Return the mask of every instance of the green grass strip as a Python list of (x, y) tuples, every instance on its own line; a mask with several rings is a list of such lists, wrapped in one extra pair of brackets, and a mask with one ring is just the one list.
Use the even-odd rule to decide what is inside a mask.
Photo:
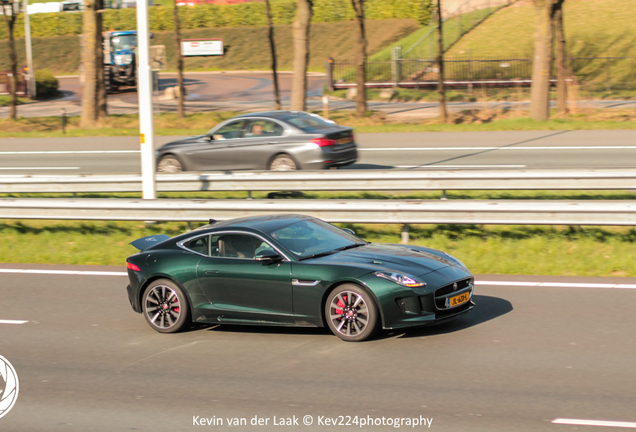
[[(494, 226), (466, 225), (412, 225), (411, 230), (411, 243), (443, 250), (462, 260), (476, 274), (512, 274), (570, 276), (611, 276), (632, 277), (636, 276), (633, 258), (636, 254), (636, 229), (628, 227)], [(8, 220), (0, 222), (0, 234), (4, 240), (0, 245), (0, 262), (9, 263), (113, 265), (123, 265), (127, 256), (137, 253), (129, 242), (144, 236), (158, 234), (177, 235), (188, 230), (187, 224), (174, 222), (149, 225), (138, 222), (18, 221)], [(355, 230), (361, 238), (374, 242), (399, 243), (400, 225), (374, 225), (342, 224)]]

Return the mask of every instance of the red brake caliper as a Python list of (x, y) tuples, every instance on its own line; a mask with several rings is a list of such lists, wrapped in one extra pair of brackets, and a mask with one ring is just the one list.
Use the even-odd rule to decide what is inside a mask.
[[(345, 306), (345, 304), (340, 300), (338, 300), (337, 305), (338, 306), (341, 308), (344, 308)], [(345, 312), (341, 309), (335, 309), (335, 313), (337, 314), (341, 314), (341, 315)], [(347, 301), (347, 296), (343, 296), (344, 300)]]

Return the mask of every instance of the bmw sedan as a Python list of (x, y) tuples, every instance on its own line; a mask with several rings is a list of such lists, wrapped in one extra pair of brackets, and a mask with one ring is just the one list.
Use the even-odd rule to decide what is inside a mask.
[(166, 144), (159, 149), (156, 154), (158, 172), (169, 173), (188, 171), (223, 170), (272, 170), (276, 171), (313, 170), (335, 168), (353, 164), (357, 159), (357, 148), (352, 128), (340, 126), (317, 115), (304, 112), (288, 111), (275, 111), (241, 115), (217, 125), (206, 134), (176, 141)]
[(129, 282), (127, 293), (133, 310), (143, 315), (149, 326), (160, 333), (173, 333), (186, 328), (192, 323), (319, 327), (327, 327), (337, 336), (346, 341), (360, 341), (370, 338), (380, 329), (395, 329), (432, 324), (457, 317), (473, 308), (473, 276), (459, 260), (441, 251), (419, 246), (369, 243), (347, 231), (315, 218), (301, 215), (270, 215), (244, 218), (214, 223), (173, 238), (161, 235), (142, 238), (130, 243), (141, 251), (127, 259)]

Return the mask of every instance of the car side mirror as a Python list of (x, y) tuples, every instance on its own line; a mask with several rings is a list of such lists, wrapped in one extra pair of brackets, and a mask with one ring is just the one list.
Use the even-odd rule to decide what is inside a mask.
[(270, 249), (271, 250), (265, 250), (255, 256), (254, 258), (256, 261), (265, 262), (273, 262), (280, 261), (284, 258), (281, 255), (274, 251)]
[(347, 228), (342, 228), (342, 230), (352, 235), (355, 235), (356, 234), (354, 230)]

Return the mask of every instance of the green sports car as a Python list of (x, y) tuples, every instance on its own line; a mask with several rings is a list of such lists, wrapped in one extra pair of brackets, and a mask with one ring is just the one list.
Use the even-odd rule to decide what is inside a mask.
[(426, 325), (453, 318), (470, 310), (476, 305), (472, 302), (474, 279), (468, 269), (457, 259), (443, 252), (418, 246), (369, 243), (355, 236), (351, 230), (339, 228), (316, 218), (300, 215), (269, 215), (215, 222), (174, 238), (162, 235), (141, 238), (131, 243), (140, 252), (127, 258), (129, 282), (127, 292), (133, 310), (142, 314), (153, 329), (163, 333), (173, 333), (184, 329), (192, 323), (327, 327), (344, 341), (361, 341), (372, 337), (380, 328), (392, 329)]

